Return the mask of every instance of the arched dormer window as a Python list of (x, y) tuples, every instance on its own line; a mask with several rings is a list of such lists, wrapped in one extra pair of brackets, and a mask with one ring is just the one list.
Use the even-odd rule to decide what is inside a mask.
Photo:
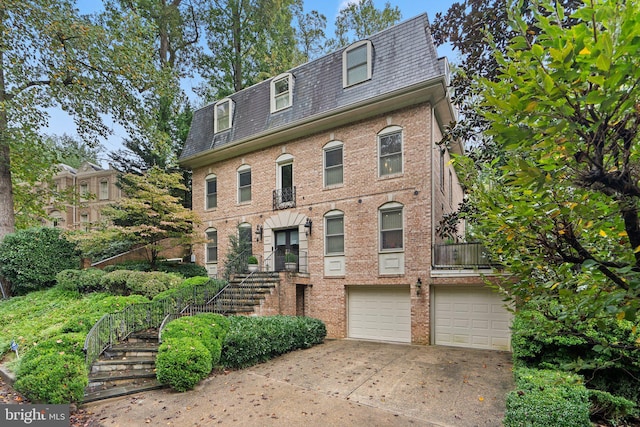
[(233, 109), (233, 102), (230, 98), (226, 98), (219, 101), (215, 104), (214, 111), (214, 132), (217, 133), (230, 129), (232, 125)]

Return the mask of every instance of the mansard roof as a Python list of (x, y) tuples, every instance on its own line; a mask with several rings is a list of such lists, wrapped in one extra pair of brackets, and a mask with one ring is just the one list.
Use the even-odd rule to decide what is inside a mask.
[[(270, 106), (271, 78), (229, 96), (233, 104), (232, 127), (224, 132), (214, 133), (214, 118), (215, 102), (194, 111), (191, 127), (180, 160), (183, 165), (193, 167), (221, 157), (217, 154), (238, 146), (251, 144), (254, 150), (261, 144), (269, 145), (322, 130), (320, 126), (327, 128), (382, 112), (421, 102), (430, 101), (435, 104), (444, 98), (448, 99), (448, 66), (445, 58), (438, 58), (430, 33), (427, 15), (423, 14), (368, 37), (372, 47), (372, 70), (371, 79), (350, 87), (343, 87), (343, 52), (348, 46), (322, 57), (289, 70), (294, 80), (293, 91), (293, 101), (291, 107), (272, 113)], [(427, 87), (439, 87), (437, 96), (433, 90), (429, 96), (424, 93), (411, 97), (413, 92), (423, 90)], [(453, 114), (452, 106), (447, 101), (444, 114), (450, 119)], [(272, 135), (279, 135), (270, 142), (266, 141)], [(368, 105), (378, 105), (374, 109)]]

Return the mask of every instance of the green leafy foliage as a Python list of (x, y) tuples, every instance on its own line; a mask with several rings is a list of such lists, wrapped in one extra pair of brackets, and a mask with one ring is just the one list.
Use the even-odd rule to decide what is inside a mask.
[(149, 272), (125, 270), (116, 270), (106, 274), (102, 277), (101, 282), (102, 286), (111, 293), (123, 295), (131, 295), (133, 294), (145, 296), (150, 299), (162, 292), (172, 288), (176, 288), (183, 280), (180, 276), (173, 274), (154, 271)]
[(66, 240), (58, 229), (42, 227), (23, 230), (5, 236), (0, 245), (0, 276), (4, 276), (12, 285), (12, 292), (19, 295), (23, 295), (29, 292), (53, 286), (56, 282), (56, 274), (62, 270), (80, 267), (80, 259), (74, 244)]
[(625, 420), (631, 417), (638, 417), (638, 404), (630, 400), (620, 396), (616, 396), (604, 391), (591, 389), (589, 392), (589, 398), (591, 403), (590, 410), (592, 418), (596, 418), (615, 426), (620, 425), (625, 425)]
[(186, 278), (202, 276), (207, 276), (207, 271), (205, 267), (194, 263), (180, 263), (160, 262), (157, 266), (157, 270), (162, 272), (169, 273), (173, 273), (178, 274)]
[(56, 275), (57, 286), (63, 290), (76, 291), (80, 293), (86, 293), (103, 291), (104, 289), (102, 282), (102, 278), (106, 273), (105, 271), (94, 268), (90, 268), (82, 270), (73, 269), (63, 270)]
[(510, 427), (590, 427), (588, 392), (582, 383), (581, 377), (556, 371), (519, 368), (515, 370), (516, 390), (509, 393), (507, 397), (504, 425)]
[(201, 342), (210, 353), (212, 366), (216, 366), (220, 359), (222, 347), (221, 344), (225, 337), (229, 328), (229, 320), (223, 315), (207, 313), (189, 316), (179, 318), (168, 323), (162, 334), (162, 340), (176, 339), (181, 338), (194, 338)]
[(326, 327), (323, 322), (317, 319), (305, 317), (282, 316), (252, 317), (235, 316), (230, 318), (230, 329), (224, 341), (221, 362), (224, 367), (240, 368), (254, 365), (293, 350), (307, 348), (323, 342), (326, 335)]
[(198, 339), (185, 337), (183, 338), (171, 338), (164, 340), (159, 349), (156, 364), (157, 375), (158, 381), (164, 384), (168, 384), (174, 389), (178, 391), (186, 391), (191, 389), (203, 379), (207, 377), (212, 369), (211, 361), (212, 357), (209, 351)]
[[(161, 299), (170, 299), (174, 301), (188, 297), (193, 299), (195, 303), (205, 303), (227, 284), (220, 280), (214, 280), (207, 277), (198, 276), (186, 279), (179, 285), (177, 287), (169, 289), (160, 293), (153, 298), (154, 302)], [(206, 286), (210, 288), (210, 292), (197, 292), (198, 289)]]
[(61, 404), (81, 401), (88, 382), (88, 375), (84, 357), (72, 354), (64, 354), (47, 353), (21, 363), (17, 374), (17, 378), (14, 387), (32, 401), (54, 404)]

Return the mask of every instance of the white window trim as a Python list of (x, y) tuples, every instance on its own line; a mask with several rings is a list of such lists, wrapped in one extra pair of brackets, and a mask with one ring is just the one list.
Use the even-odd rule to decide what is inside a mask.
[[(240, 204), (250, 203), (252, 200), (253, 196), (251, 193), (251, 197), (249, 200), (241, 201), (240, 173), (248, 171), (251, 172), (251, 166), (245, 164), (245, 165), (240, 166), (237, 170), (236, 176), (237, 180), (237, 202)], [(249, 187), (251, 191), (252, 189), (253, 181), (253, 177), (251, 177), (252, 185)]]
[[(360, 83), (370, 80), (372, 77), (372, 45), (371, 41), (367, 40), (364, 40), (354, 43), (348, 47), (343, 51), (342, 59), (343, 69), (343, 88), (354, 86)], [(351, 84), (348, 83), (347, 56), (349, 52), (362, 46), (367, 44), (367, 76), (365, 80), (356, 82)]]
[[(109, 181), (107, 180), (101, 180), (99, 183), (99, 200), (109, 200), (109, 192), (110, 194)], [(103, 185), (106, 185), (106, 197), (103, 197)]]
[[(384, 178), (397, 176), (403, 174), (405, 169), (404, 164), (405, 157), (404, 152), (404, 135), (403, 128), (397, 125), (393, 125), (385, 128), (377, 134), (377, 147), (378, 153), (377, 158), (378, 178)], [(400, 131), (401, 141), (401, 147), (400, 151), (401, 159), (401, 171), (391, 174), (382, 174), (382, 170), (380, 168), (381, 148), (380, 141), (381, 137), (383, 137), (389, 134), (395, 133)]]
[[(323, 187), (328, 188), (340, 187), (344, 185), (344, 164), (345, 166), (344, 157), (344, 143), (341, 141), (332, 141), (328, 143), (323, 147), (323, 169), (322, 173), (323, 177)], [(342, 183), (338, 184), (327, 185), (326, 180), (326, 152), (338, 148), (342, 148), (342, 161), (343, 175), (343, 179)]]
[[(293, 102), (293, 91), (294, 81), (292, 73), (283, 73), (273, 78), (270, 83), (271, 105), (271, 113), (273, 113), (284, 110), (291, 107)], [(288, 88), (288, 103), (285, 107), (277, 108), (276, 96), (275, 87), (276, 83), (287, 78)]]
[[(208, 234), (211, 232), (216, 232), (216, 248), (220, 247), (219, 246), (218, 241), (217, 230), (216, 228), (209, 228), (205, 230), (205, 240), (206, 238), (205, 247), (205, 263), (208, 264), (216, 264), (218, 263), (218, 259), (214, 260), (210, 260), (209, 257), (209, 242), (210, 242)], [(217, 249), (216, 251), (216, 255), (218, 253)]]
[[(217, 176), (214, 174), (210, 174), (205, 177), (204, 194), (204, 209), (207, 210), (216, 209), (217, 207)], [(215, 179), (216, 181), (216, 206), (214, 207), (209, 207), (208, 204), (208, 181)]]
[[(222, 132), (228, 130), (232, 127), (234, 108), (233, 110), (234, 105), (233, 101), (229, 98), (225, 98), (215, 103), (214, 108), (214, 133)], [(228, 103), (229, 116), (228, 123), (228, 127), (223, 129), (219, 129), (218, 124), (218, 107), (224, 103)]]
[(344, 223), (345, 219), (345, 215), (343, 211), (337, 210), (333, 210), (328, 212), (324, 216), (324, 255), (329, 257), (334, 256), (343, 256), (345, 252), (336, 252), (328, 253), (327, 236), (327, 220), (338, 217), (342, 217), (343, 221), (343, 231), (342, 235), (343, 239), (343, 249), (345, 245), (346, 228)]
[[(396, 202), (390, 202), (379, 207), (378, 212), (378, 247), (379, 253), (392, 253), (403, 252), (405, 251), (406, 243), (405, 235), (406, 231), (406, 226), (405, 207), (403, 204)], [(382, 214), (386, 211), (393, 210), (397, 210), (402, 209), (402, 248), (394, 248), (382, 249)]]

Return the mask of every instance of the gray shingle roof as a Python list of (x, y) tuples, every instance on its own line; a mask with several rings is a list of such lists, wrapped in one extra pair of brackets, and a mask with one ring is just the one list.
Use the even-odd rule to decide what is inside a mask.
[(234, 104), (232, 129), (214, 134), (214, 102), (195, 111), (189, 133), (181, 156), (181, 160), (239, 141), (246, 140), (265, 132), (279, 129), (313, 116), (325, 114), (389, 93), (443, 76), (446, 72), (444, 61), (439, 61), (430, 33), (427, 15), (423, 14), (368, 37), (373, 47), (372, 76), (370, 80), (348, 88), (342, 88), (342, 56), (344, 48), (313, 61), (301, 65), (289, 71), (294, 77), (293, 102), (291, 107), (275, 113), (270, 112), (270, 79), (240, 91), (230, 96)]

